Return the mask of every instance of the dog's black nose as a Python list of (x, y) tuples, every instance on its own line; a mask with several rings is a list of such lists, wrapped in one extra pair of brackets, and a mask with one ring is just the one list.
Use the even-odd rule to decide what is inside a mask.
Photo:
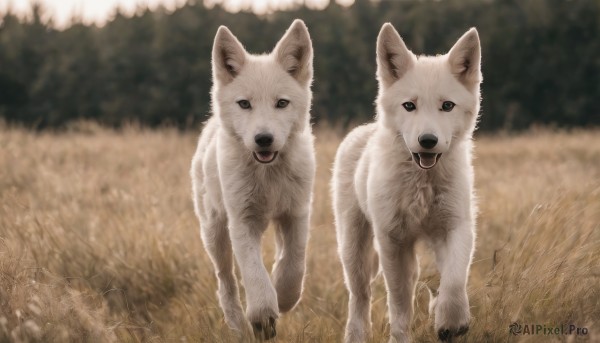
[(268, 147), (272, 145), (273, 141), (273, 135), (268, 133), (260, 133), (262, 134), (257, 134), (255, 137), (255, 141), (258, 146), (263, 147)]
[(433, 135), (434, 134), (426, 133), (428, 134), (423, 134), (418, 137), (419, 144), (424, 148), (426, 149), (430, 149), (436, 146), (438, 140), (437, 136)]

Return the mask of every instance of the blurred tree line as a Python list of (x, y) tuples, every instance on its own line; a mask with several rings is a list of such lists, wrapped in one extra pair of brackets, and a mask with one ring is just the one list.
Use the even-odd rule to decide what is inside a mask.
[(565, 126), (600, 125), (600, 0), (502, 0), (381, 1), (358, 0), (350, 7), (343, 7), (332, 2), (323, 10), (314, 10), (304, 7), (261, 16), (248, 12), (230, 13), (218, 6), (209, 9), (193, 1), (172, 12), (161, 10), (140, 10), (132, 17), (117, 13), (113, 20), (101, 28), (76, 21), (68, 29), (56, 30), (50, 22), (43, 20), (43, 8), (34, 4), (32, 18), (25, 20), (10, 13), (0, 14), (0, 116), (10, 123), (20, 123), (34, 128), (61, 127), (75, 119), (93, 119), (113, 127), (132, 120), (150, 126), (168, 124), (183, 128), (196, 125), (205, 120), (210, 110), (211, 65), (210, 58), (213, 38), (219, 24), (228, 26), (251, 53), (269, 52), (294, 18), (302, 18), (309, 28), (315, 49), (315, 70), (313, 115), (316, 121), (325, 120), (334, 122), (365, 121), (373, 116), (377, 85), (375, 79), (375, 45), (377, 33), (384, 22), (392, 22), (415, 53), (442, 54), (471, 26), (477, 27), (482, 41), (484, 83), (482, 88), (483, 106), (480, 127), (484, 130), (525, 128), (538, 123)]

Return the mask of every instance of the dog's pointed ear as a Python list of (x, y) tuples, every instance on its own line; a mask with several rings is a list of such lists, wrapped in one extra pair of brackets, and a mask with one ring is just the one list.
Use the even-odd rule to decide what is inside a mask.
[(482, 77), (480, 68), (481, 60), (481, 50), (479, 36), (477, 31), (475, 28), (471, 28), (458, 40), (448, 53), (448, 61), (452, 72), (460, 82), (467, 86), (473, 85), (482, 82)]
[(220, 26), (215, 37), (212, 54), (212, 62), (213, 76), (214, 80), (226, 84), (232, 81), (240, 72), (246, 60), (246, 52), (242, 45), (238, 40), (226, 26)]
[(388, 87), (401, 78), (414, 64), (414, 54), (408, 50), (403, 40), (393, 26), (389, 23), (385, 23), (380, 30), (377, 40), (377, 76), (381, 85)]
[(304, 85), (309, 85), (313, 77), (313, 67), (312, 63), (313, 57), (313, 53), (312, 44), (308, 30), (306, 26), (302, 20), (296, 18), (274, 49), (275, 56), (277, 60), (287, 72), (299, 82)]

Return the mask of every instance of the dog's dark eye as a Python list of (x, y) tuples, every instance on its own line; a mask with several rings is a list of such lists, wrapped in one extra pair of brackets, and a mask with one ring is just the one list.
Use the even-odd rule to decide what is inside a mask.
[(251, 103), (247, 100), (240, 100), (237, 102), (239, 106), (243, 109), (250, 109), (251, 107)]
[(411, 112), (415, 110), (416, 109), (416, 105), (412, 102), (406, 102), (401, 105), (405, 108), (406, 111)]
[(276, 107), (279, 108), (283, 108), (287, 107), (290, 101), (285, 99), (279, 99), (276, 104)]
[(442, 110), (446, 112), (450, 112), (455, 107), (455, 103), (454, 103), (450, 101), (444, 101), (442, 104)]

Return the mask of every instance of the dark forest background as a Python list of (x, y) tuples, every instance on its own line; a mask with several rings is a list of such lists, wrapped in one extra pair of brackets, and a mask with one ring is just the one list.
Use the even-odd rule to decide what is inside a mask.
[(377, 88), (375, 77), (375, 44), (377, 33), (384, 22), (392, 22), (414, 53), (443, 54), (471, 26), (478, 27), (483, 47), (483, 104), (480, 128), (486, 130), (519, 130), (535, 125), (578, 126), (598, 126), (600, 122), (600, 0), (505, 0), (376, 1), (358, 0), (349, 8), (332, 3), (320, 12), (303, 7), (261, 16), (248, 12), (230, 13), (217, 6), (208, 10), (201, 2), (191, 2), (174, 11), (140, 9), (133, 18), (117, 13), (112, 21), (101, 27), (74, 22), (68, 29), (58, 30), (43, 17), (44, 9), (35, 4), (32, 19), (20, 19), (12, 13), (0, 14), (0, 115), (5, 121), (34, 128), (63, 127), (74, 120), (89, 119), (114, 127), (131, 121), (150, 126), (173, 125), (182, 128), (193, 127), (205, 120), (210, 110), (209, 92), (211, 85), (210, 55), (213, 38), (218, 25), (227, 25), (251, 53), (269, 52), (294, 18), (302, 18), (310, 29), (315, 51), (315, 69), (313, 114), (314, 120), (345, 123), (372, 119)]

